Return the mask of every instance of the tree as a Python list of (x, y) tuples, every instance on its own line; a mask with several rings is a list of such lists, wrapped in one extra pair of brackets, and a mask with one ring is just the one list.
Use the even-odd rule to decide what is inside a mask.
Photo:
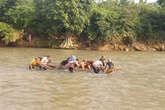
[(115, 25), (117, 20), (119, 16), (118, 14), (112, 11), (110, 11), (100, 8), (96, 8), (92, 13), (90, 20), (90, 24), (88, 28), (88, 33), (89, 31), (88, 35), (89, 39), (97, 41), (101, 41), (106, 39), (114, 35), (115, 27), (116, 29)]
[(165, 7), (165, 0), (158, 0), (157, 3), (162, 6)]
[(8, 10), (10, 8), (15, 5), (16, 1), (17, 0), (0, 0), (0, 21), (2, 21), (6, 22), (8, 20), (5, 15), (5, 14)]
[(147, 39), (156, 40), (160, 40), (165, 38), (163, 38), (165, 34), (165, 13), (164, 8), (162, 11), (162, 9), (157, 7), (153, 5), (149, 5), (145, 4), (140, 6), (140, 12), (139, 14), (140, 22), (137, 27), (138, 27), (137, 29), (138, 39), (143, 40), (149, 40)]
[(11, 24), (13, 24), (14, 27), (18, 29), (27, 29), (29, 26), (30, 28), (31, 22), (34, 18), (35, 6), (34, 8), (33, 0), (16, 0), (15, 3), (15, 5), (9, 8), (7, 12), (4, 14), (10, 19), (7, 22)]
[(100, 7), (94, 10), (90, 20), (91, 22), (89, 28), (89, 38), (96, 41), (103, 41), (108, 39), (112, 37), (119, 37), (123, 39), (128, 39), (131, 41), (135, 39), (136, 33), (136, 26), (139, 21), (138, 16), (137, 6), (135, 4), (123, 2), (122, 3), (117, 1), (112, 1), (108, 0), (110, 1), (103, 2), (97, 5)]
[[(94, 1), (92, 0), (58, 0), (54, 1), (50, 0), (35, 0), (35, 3), (37, 8), (38, 16), (36, 21), (36, 25), (40, 26), (39, 29), (41, 26), (41, 30), (38, 31), (40, 31), (44, 30), (44, 32), (50, 36), (53, 36), (57, 34), (61, 34), (61, 35), (65, 36), (66, 39), (65, 40), (61, 45), (62, 48), (68, 48), (73, 46), (72, 44), (71, 37), (76, 34), (78, 37), (83, 30), (89, 19), (88, 18), (88, 14), (90, 11), (92, 7)], [(38, 25), (41, 21), (42, 21), (42, 24)]]
[(10, 25), (6, 23), (0, 22), (0, 40), (4, 41), (6, 45), (7, 44), (11, 42), (15, 42), (16, 40), (21, 38), (22, 36), (23, 31), (20, 31), (16, 30)]

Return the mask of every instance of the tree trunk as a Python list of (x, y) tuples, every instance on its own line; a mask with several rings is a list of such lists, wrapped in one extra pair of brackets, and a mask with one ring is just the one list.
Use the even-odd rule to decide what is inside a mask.
[(28, 36), (28, 40), (30, 44), (32, 41), (32, 37), (30, 33)]
[(73, 47), (72, 36), (70, 34), (66, 34), (65, 36), (65, 40), (61, 43), (60, 47), (63, 48), (73, 48), (74, 46)]

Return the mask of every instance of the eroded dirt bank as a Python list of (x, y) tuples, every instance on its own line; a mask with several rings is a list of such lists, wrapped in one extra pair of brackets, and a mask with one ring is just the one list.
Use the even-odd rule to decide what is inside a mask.
[[(73, 44), (73, 46), (71, 47), (67, 47), (67, 49), (75, 49), (92, 50), (97, 50), (114, 51), (165, 51), (165, 42), (161, 41), (157, 41), (139, 42), (132, 42), (131, 44), (127, 44), (127, 45), (121, 42), (115, 42), (111, 41), (111, 42), (102, 43), (98, 44), (98, 43), (87, 44), (88, 41), (75, 41), (74, 39)], [(25, 40), (20, 40), (15, 43), (12, 43), (7, 46), (2, 43), (0, 43), (0, 47), (21, 47), (44, 48), (52, 48), (61, 49), (60, 45), (63, 40), (52, 40), (38, 39), (34, 39), (30, 42)]]

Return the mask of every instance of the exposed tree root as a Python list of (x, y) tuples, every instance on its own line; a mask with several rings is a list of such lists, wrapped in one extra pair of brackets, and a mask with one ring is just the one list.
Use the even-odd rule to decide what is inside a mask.
[(72, 40), (72, 36), (68, 35), (66, 35), (65, 40), (61, 43), (60, 48), (74, 48), (73, 41)]

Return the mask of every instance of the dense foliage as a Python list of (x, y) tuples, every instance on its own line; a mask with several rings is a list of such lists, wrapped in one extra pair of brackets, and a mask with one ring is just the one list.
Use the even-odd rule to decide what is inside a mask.
[(20, 31), (14, 29), (11, 25), (1, 22), (0, 23), (0, 40), (1, 40), (6, 44), (11, 43), (9, 42), (14, 42), (21, 37), (22, 37), (23, 31), (20, 30)]
[(130, 43), (134, 40), (144, 41), (147, 40), (165, 40), (165, 0), (158, 0), (158, 2), (154, 4), (144, 3), (143, 0), (139, 3), (135, 3), (131, 1), (125, 0), (111, 0), (96, 2), (93, 0), (0, 0), (0, 41), (7, 44), (11, 42), (15, 42), (17, 39), (21, 39), (24, 32), (25, 33), (32, 34), (39, 37), (47, 39), (47, 40), (51, 38), (71, 35), (79, 38), (83, 38), (82, 37), (91, 41), (104, 41), (113, 37), (116, 38), (129, 39)]

